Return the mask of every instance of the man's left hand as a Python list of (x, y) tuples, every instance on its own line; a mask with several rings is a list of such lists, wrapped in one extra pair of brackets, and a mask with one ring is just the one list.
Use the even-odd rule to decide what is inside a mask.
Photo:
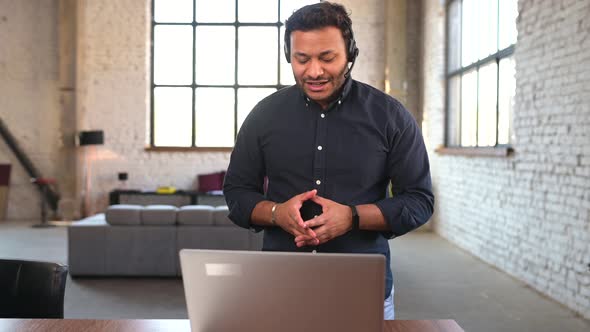
[(313, 229), (316, 235), (316, 239), (319, 240), (319, 244), (316, 240), (307, 240), (302, 236), (295, 237), (295, 242), (298, 247), (323, 244), (328, 241), (344, 234), (352, 229), (352, 212), (349, 206), (340, 204), (333, 201), (316, 195), (310, 199), (321, 206), (322, 206), (322, 214), (311, 219), (305, 222), (308, 227)]

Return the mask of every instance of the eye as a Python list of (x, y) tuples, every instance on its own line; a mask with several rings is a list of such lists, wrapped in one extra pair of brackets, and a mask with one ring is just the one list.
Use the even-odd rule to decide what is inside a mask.
[(328, 63), (329, 63), (333, 61), (334, 61), (335, 57), (330, 57), (332, 58), (323, 58), (322, 61)]
[(297, 57), (296, 59), (299, 64), (304, 64), (308, 62), (309, 60), (309, 58)]

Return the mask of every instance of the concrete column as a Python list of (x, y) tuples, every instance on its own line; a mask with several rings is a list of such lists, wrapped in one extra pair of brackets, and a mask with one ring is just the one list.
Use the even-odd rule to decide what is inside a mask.
[(385, 71), (385, 92), (399, 100), (413, 115), (421, 127), (422, 113), (420, 101), (421, 32), (420, 25), (421, 1), (417, 0), (410, 1), (402, 0), (392, 0), (386, 1), (385, 30), (385, 48), (386, 52)]
[(59, 64), (59, 96), (61, 111), (60, 127), (61, 145), (58, 161), (60, 173), (59, 188), (61, 195), (59, 210), (63, 219), (70, 220), (77, 217), (77, 171), (77, 153), (75, 145), (76, 125), (76, 50), (77, 0), (59, 0), (58, 7), (58, 30)]
[(406, 56), (406, 0), (391, 0), (386, 2), (385, 41), (386, 58), (385, 75), (385, 92), (393, 96), (405, 105), (407, 101)]

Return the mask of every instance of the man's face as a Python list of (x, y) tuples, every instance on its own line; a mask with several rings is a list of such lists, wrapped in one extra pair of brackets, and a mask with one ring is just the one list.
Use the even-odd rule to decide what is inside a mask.
[(317, 102), (324, 108), (328, 106), (330, 102), (336, 98), (336, 95), (343, 84), (345, 79), (344, 74), (347, 69), (347, 60), (345, 44), (341, 31), (337, 28), (331, 26), (315, 30), (307, 31), (293, 31), (291, 34), (291, 63), (293, 72), (297, 83), (309, 98)]

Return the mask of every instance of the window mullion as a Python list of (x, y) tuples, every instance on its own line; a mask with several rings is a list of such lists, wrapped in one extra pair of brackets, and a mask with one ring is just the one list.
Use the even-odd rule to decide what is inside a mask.
[(281, 24), (280, 20), (281, 6), (281, 1), (277, 0), (278, 3), (277, 8), (278, 8), (277, 13), (277, 50), (278, 48), (277, 57), (277, 88), (281, 81), (281, 47), (280, 32)]
[(193, 11), (192, 34), (193, 32), (192, 39), (192, 98), (192, 131), (191, 146), (196, 148), (196, 86), (196, 0), (193, 0)]
[(496, 88), (496, 128), (495, 133), (496, 131), (496, 137), (495, 146), (498, 146), (499, 138), (499, 123), (500, 117), (499, 106), (500, 98), (499, 100), (500, 94), (500, 61), (501, 60), (497, 59), (497, 63), (496, 82), (497, 83)]
[(239, 0), (235, 0), (235, 19), (234, 23), (235, 29), (235, 54), (234, 61), (235, 61), (234, 65), (235, 70), (234, 77), (234, 142), (237, 137), (238, 127), (237, 129), (238, 115), (238, 73), (239, 67), (238, 61), (239, 55), (238, 56), (239, 48), (239, 39), (238, 31), (239, 23), (238, 19), (239, 5)]
[[(499, 112), (500, 90), (500, 59), (498, 56), (496, 59), (497, 66), (496, 81), (497, 84), (496, 89), (496, 139), (495, 146), (498, 146), (499, 140), (499, 126), (500, 116)], [(496, 7), (497, 12), (496, 19), (497, 17), (496, 36), (496, 50), (499, 54), (500, 40), (500, 0), (498, 0), (497, 3), (497, 9)]]
[(154, 62), (155, 64), (154, 55), (154, 41), (155, 19), (155, 12), (154, 14), (155, 6), (155, 0), (151, 0), (151, 30), (150, 43), (151, 61), (150, 80), (151, 78), (150, 96), (151, 100), (150, 105), (150, 141), (149, 145), (153, 147), (155, 142), (154, 138), (155, 132), (155, 125), (154, 102), (154, 92), (155, 88), (154, 77)]
[(477, 89), (476, 96), (476, 107), (475, 126), (475, 146), (479, 148), (479, 118), (480, 88), (480, 67), (479, 65), (476, 69), (476, 91)]

